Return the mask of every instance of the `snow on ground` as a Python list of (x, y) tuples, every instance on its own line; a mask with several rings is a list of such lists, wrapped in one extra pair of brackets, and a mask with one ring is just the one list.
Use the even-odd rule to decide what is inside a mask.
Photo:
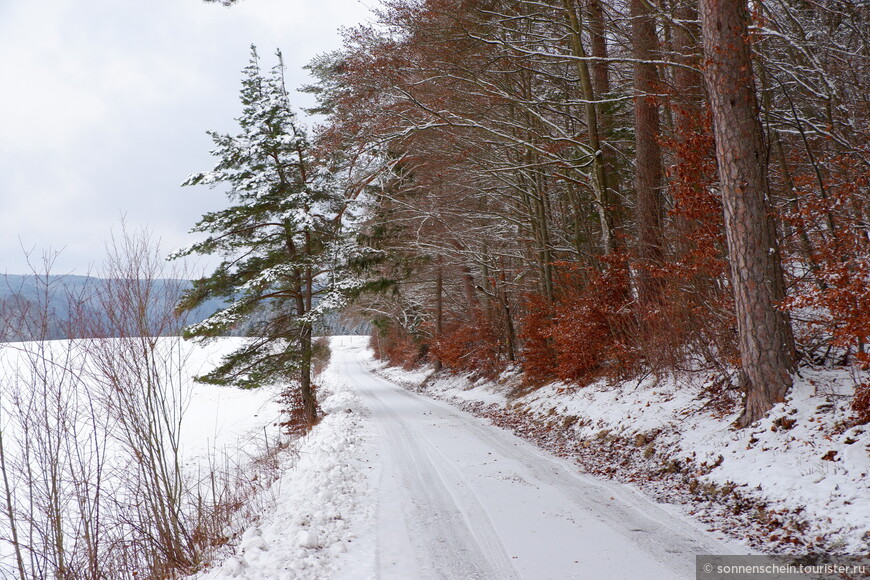
[(785, 403), (777, 405), (763, 420), (743, 430), (733, 428), (737, 410), (714, 397), (698, 377), (649, 378), (615, 385), (601, 382), (579, 389), (556, 383), (523, 394), (516, 376), (506, 375), (495, 382), (461, 376), (430, 377), (431, 371), (388, 368), (377, 364), (379, 374), (482, 414), (579, 462), (591, 472), (631, 482), (661, 500), (685, 504), (682, 509), (704, 521), (713, 530), (721, 529), (760, 550), (775, 552), (816, 551), (859, 554), (870, 552), (870, 426), (850, 426), (848, 405), (853, 382), (843, 370), (803, 370)]
[[(258, 518), (228, 542), (213, 565), (195, 579), (309, 579), (426, 578), (425, 569), (456, 560), (481, 572), (494, 564), (508, 577), (560, 577), (546, 574), (563, 565), (597, 566), (598, 577), (624, 578), (607, 566), (606, 552), (636, 532), (649, 528), (649, 539), (680, 527), (680, 516), (691, 515), (708, 530), (692, 532), (722, 553), (748, 551), (867, 553), (870, 536), (870, 495), (868, 485), (870, 436), (866, 427), (846, 427), (849, 377), (834, 371), (804, 371), (785, 403), (777, 406), (766, 419), (742, 431), (731, 427), (737, 412), (711, 393), (708, 386), (680, 377), (617, 384), (598, 383), (579, 390), (556, 384), (529, 392), (521, 390), (516, 374), (491, 381), (389, 368), (371, 360), (363, 337), (334, 337), (334, 363), (318, 378), (323, 420), (293, 450), (285, 452), (277, 479), (265, 495)], [(357, 360), (393, 381), (483, 415), (576, 462), (590, 474), (629, 482), (627, 488), (568, 470), (540, 468), (519, 445), (456, 414), (418, 398), (403, 398), (386, 384), (379, 386), (357, 366)], [(581, 524), (578, 529), (597, 530), (584, 542), (570, 541), (577, 562), (559, 563), (542, 552), (577, 532), (559, 528), (566, 520)], [(509, 454), (494, 461), (456, 457), (454, 453), (474, 455), (477, 446), (493, 444)], [(469, 544), (450, 549), (451, 558), (441, 558), (438, 551), (469, 532)], [(571, 480), (557, 493), (544, 492), (554, 475)], [(530, 508), (550, 496), (561, 498), (559, 509)], [(653, 551), (631, 554), (636, 560), (663, 563)], [(698, 547), (681, 549), (669, 566), (691, 557)], [(652, 504), (636, 497), (632, 488), (671, 504)], [(536, 495), (526, 503), (518, 492), (531, 484)], [(671, 548), (682, 539), (662, 541)], [(544, 511), (558, 520), (539, 519)], [(549, 542), (536, 547), (537, 535)]]
[[(186, 388), (190, 390), (186, 396), (188, 401), (182, 424), (182, 453), (186, 464), (201, 463), (211, 457), (224, 455), (243, 456), (247, 454), (253, 455), (274, 444), (278, 431), (275, 427), (280, 418), (280, 405), (277, 400), (281, 385), (271, 385), (256, 389), (244, 390), (229, 386), (219, 386), (196, 383), (191, 383)], [(186, 348), (191, 349), (184, 365), (191, 376), (198, 376), (212, 369), (223, 355), (228, 354), (240, 345), (242, 338), (223, 338), (204, 345), (184, 343)]]
[[(277, 446), (280, 385), (247, 391), (180, 381), (187, 410), (182, 425), (182, 456), (187, 474), (207, 473), (217, 460), (252, 466), (241, 474), (257, 483), (241, 487), (260, 490), (225, 532), (228, 537), (211, 564), (191, 579), (308, 579), (429, 578), (427, 569), (461, 578), (469, 569), (482, 578), (561, 578), (581, 569), (598, 578), (630, 578), (612, 563), (630, 561), (662, 578), (690, 577), (693, 553), (792, 552), (868, 553), (870, 543), (870, 426), (849, 426), (850, 381), (845, 371), (805, 370), (786, 400), (763, 420), (742, 431), (731, 426), (737, 415), (728, 397), (697, 377), (649, 378), (620, 384), (597, 383), (581, 389), (553, 383), (533, 391), (522, 387), (518, 374), (507, 373), (495, 381), (383, 367), (372, 360), (364, 337), (334, 337), (334, 362), (316, 380), (324, 418), (310, 434), (289, 445)], [(185, 376), (204, 373), (242, 339), (224, 339), (202, 346), (183, 343)], [(419, 397), (373, 377), (363, 366), (406, 386), (486, 417), (574, 463), (558, 460), (442, 402)], [(258, 466), (264, 449), (272, 449), (271, 470)], [(634, 493), (639, 490), (668, 505), (654, 504)], [(589, 475), (630, 483), (628, 488)], [(50, 346), (64, 351), (63, 341)]]
[[(410, 393), (369, 373), (364, 367), (373, 364), (362, 337), (333, 338), (333, 364), (317, 379), (324, 419), (298, 443), (297, 456), (289, 453), (256, 521), (230, 541), (212, 567), (198, 575), (196, 579), (314, 579), (359, 580), (373, 578), (408, 580), (442, 578), (629, 579), (643, 569), (645, 578), (665, 579), (694, 577), (695, 553), (738, 553), (744, 547), (719, 540), (691, 522), (619, 484), (583, 475), (572, 464), (554, 457), (513, 436), (447, 404)], [(491, 402), (500, 396), (481, 390), (479, 394)]]
[[(255, 580), (285, 579), (314, 580), (331, 577), (340, 560), (339, 556), (347, 552), (359, 538), (355, 527), (371, 518), (371, 504), (366, 501), (369, 485), (363, 458), (359, 449), (364, 437), (361, 424), (365, 412), (358, 397), (351, 392), (347, 381), (330, 366), (316, 380), (323, 418), (311, 433), (300, 440), (291, 453), (285, 453), (278, 477), (266, 494), (268, 498), (257, 522), (252, 524), (224, 550), (213, 567), (192, 578), (205, 580), (233, 578)], [(341, 337), (346, 341), (358, 340), (362, 337)]]

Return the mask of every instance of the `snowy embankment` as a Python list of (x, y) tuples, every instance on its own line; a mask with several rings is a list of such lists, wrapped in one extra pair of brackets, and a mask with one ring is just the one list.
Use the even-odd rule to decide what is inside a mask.
[[(190, 579), (220, 579), (231, 578), (255, 580), (287, 578), (316, 580), (331, 577), (342, 561), (341, 556), (360, 543), (356, 529), (360, 522), (370, 520), (372, 507), (366, 500), (369, 488), (363, 456), (359, 448), (365, 435), (361, 423), (364, 412), (357, 395), (353, 394), (346, 379), (329, 366), (316, 380), (323, 418), (311, 433), (299, 440), (292, 452), (283, 456), (275, 482), (257, 498), (259, 513), (242, 533), (230, 539), (212, 567)], [(341, 337), (337, 340), (354, 341), (364, 344), (366, 337)]]
[(765, 419), (743, 430), (731, 426), (739, 413), (721, 393), (717, 396), (697, 377), (651, 378), (619, 384), (597, 383), (582, 389), (553, 384), (524, 394), (517, 376), (504, 375), (498, 381), (474, 380), (464, 376), (432, 375), (430, 370), (408, 371), (375, 365), (378, 373), (394, 381), (473, 411), (579, 464), (586, 471), (633, 484), (660, 501), (676, 504), (685, 512), (703, 521), (710, 531), (720, 530), (758, 550), (773, 552), (820, 552), (860, 554), (870, 552), (870, 427), (849, 426), (851, 381), (844, 371), (803, 370), (786, 402), (775, 407)]

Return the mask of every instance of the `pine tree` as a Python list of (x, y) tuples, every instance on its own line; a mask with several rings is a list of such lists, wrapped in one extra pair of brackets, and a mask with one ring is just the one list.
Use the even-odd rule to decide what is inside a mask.
[(785, 295), (782, 267), (775, 229), (766, 195), (768, 188), (767, 164), (762, 129), (759, 119), (748, 35), (750, 14), (747, 2), (723, 2), (716, 0), (704, 0), (699, 4), (707, 63), (705, 73), (714, 125), (718, 169), (725, 221), (736, 313), (741, 366), (741, 381), (746, 391), (744, 412), (737, 423), (743, 427), (755, 422), (777, 403), (782, 402), (791, 385), (796, 360), (794, 340), (787, 315), (778, 308)]
[(186, 337), (207, 339), (243, 329), (250, 339), (201, 378), (203, 382), (253, 387), (275, 380), (298, 380), (305, 420), (310, 425), (317, 420), (317, 405), (311, 382), (312, 330), (320, 315), (332, 304), (337, 291), (335, 257), (344, 202), (325, 166), (313, 157), (309, 142), (289, 104), (280, 52), (277, 65), (267, 74), (262, 74), (256, 49), (252, 45), (250, 62), (243, 72), (241, 98), (243, 113), (237, 120), (241, 130), (236, 136), (209, 131), (215, 145), (212, 154), (219, 160), (213, 170), (191, 175), (182, 185), (225, 185), (230, 203), (226, 209), (205, 214), (191, 231), (209, 234), (206, 239), (176, 253), (174, 257), (196, 254), (219, 254), (223, 260), (211, 275), (195, 281), (179, 307), (191, 310), (210, 298), (224, 298), (229, 305), (204, 321), (186, 329)]

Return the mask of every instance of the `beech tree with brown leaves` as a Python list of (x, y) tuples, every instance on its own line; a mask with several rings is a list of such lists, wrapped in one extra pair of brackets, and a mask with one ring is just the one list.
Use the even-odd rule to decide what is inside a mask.
[(379, 12), (377, 25), (347, 31), (345, 48), (319, 62), (316, 86), (326, 119), (317, 144), (365, 158), (367, 169), (357, 180), (372, 192), (365, 234), (395, 258), (389, 294), (369, 297), (368, 312), (385, 318), (375, 341), (404, 365), (432, 359), (445, 369), (493, 374), (518, 364), (532, 383), (560, 379), (583, 385), (602, 377), (623, 378), (678, 369), (711, 370), (725, 386), (736, 377), (746, 390), (745, 426), (785, 396), (799, 355), (808, 363), (840, 364), (867, 359), (870, 255), (866, 130), (869, 120), (856, 95), (867, 93), (867, 8), (855, 0), (799, 4), (783, 0), (747, 5), (721, 2), (614, 0), (390, 0)]

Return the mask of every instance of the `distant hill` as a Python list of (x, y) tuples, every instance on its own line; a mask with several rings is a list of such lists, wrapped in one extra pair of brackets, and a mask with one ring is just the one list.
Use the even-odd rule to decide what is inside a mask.
[[(106, 280), (88, 276), (64, 275), (41, 277), (30, 275), (0, 275), (0, 341), (32, 339), (34, 333), (25, 329), (12, 330), (16, 320), (20, 320), (22, 313), (43, 310), (47, 313), (47, 339), (69, 338), (66, 323), (70, 318), (75, 304), (87, 303), (96, 316), (106, 316), (100, 310), (96, 297), (101, 289), (105, 288)], [(200, 322), (224, 306), (222, 300), (212, 300), (190, 313), (188, 323)], [(169, 295), (168, 290), (180, 283), (183, 291), (191, 287), (191, 281), (163, 279), (154, 282), (157, 297)], [(159, 304), (159, 300), (151, 306), (155, 312), (165, 311), (173, 305)]]
[[(38, 279), (32, 275), (0, 275), (0, 342), (33, 339), (34, 335), (25, 329), (11, 330), (24, 311), (44, 308), (48, 315), (47, 339), (70, 338), (66, 323), (71, 317), (70, 308), (77, 302), (85, 301), (97, 305), (96, 294), (106, 284), (106, 280), (95, 277), (70, 275), (54, 276)], [(353, 334), (369, 334), (370, 328), (366, 322), (343, 322), (338, 311), (327, 314), (315, 329), (316, 333), (326, 335)], [(188, 315), (187, 323), (192, 324), (203, 320), (224, 307), (224, 301), (217, 299), (212, 299)], [(189, 280), (155, 280), (155, 289), (158, 296), (167, 294), (166, 290), (180, 282), (184, 291), (193, 285)], [(166, 312), (164, 305), (158, 303), (153, 305), (155, 312)], [(96, 316), (106, 316), (95, 307), (92, 311)], [(238, 332), (243, 335), (246, 329), (240, 328)], [(72, 302), (69, 297), (77, 297)]]

